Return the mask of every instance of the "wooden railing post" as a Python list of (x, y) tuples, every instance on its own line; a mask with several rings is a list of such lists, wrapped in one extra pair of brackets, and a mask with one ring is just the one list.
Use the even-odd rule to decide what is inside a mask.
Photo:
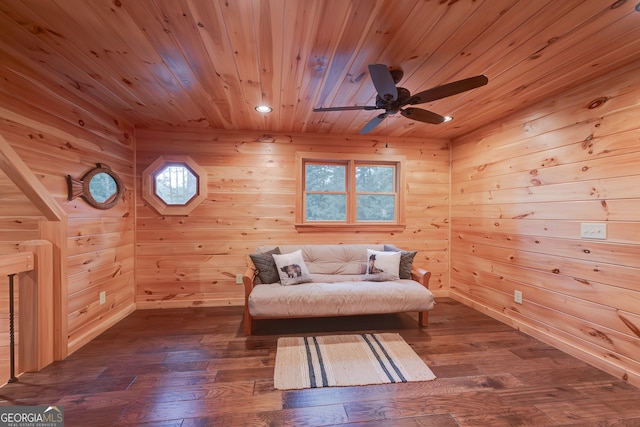
[(53, 362), (54, 358), (53, 330), (54, 316), (53, 261), (53, 248), (51, 242), (44, 240), (25, 241), (19, 245), (20, 252), (32, 252), (34, 256), (34, 269), (19, 274), (19, 318), (20, 332), (19, 347), (19, 364), (21, 371), (28, 372), (38, 371)]
[(13, 383), (17, 381), (15, 374), (15, 332), (14, 317), (15, 313), (14, 308), (14, 279), (17, 274), (8, 274), (9, 282), (9, 331), (10, 337), (9, 341), (10, 365), (10, 375), (7, 383)]

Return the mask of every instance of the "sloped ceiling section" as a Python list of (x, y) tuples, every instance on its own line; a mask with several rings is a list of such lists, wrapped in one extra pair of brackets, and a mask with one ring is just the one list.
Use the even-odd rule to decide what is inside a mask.
[[(126, 118), (141, 127), (166, 126), (341, 134), (356, 134), (378, 112), (364, 111), (313, 113), (313, 107), (374, 105), (376, 95), (366, 65), (376, 63), (402, 68), (405, 76), (399, 84), (414, 92), (481, 73), (489, 77), (489, 85), (422, 106), (455, 120), (437, 126), (413, 121), (396, 114), (390, 117), (371, 134), (453, 138), (631, 62), (640, 60), (640, 13), (635, 1), (531, 0), (462, 0), (458, 1), (392, 0), (111, 0), (15, 0), (0, 2), (0, 54), (3, 58), (0, 72), (6, 77), (14, 73), (32, 81), (60, 88), (61, 97), (67, 93)], [(266, 116), (253, 110), (256, 104), (272, 105), (274, 111)], [(0, 88), (5, 97), (20, 96)]]

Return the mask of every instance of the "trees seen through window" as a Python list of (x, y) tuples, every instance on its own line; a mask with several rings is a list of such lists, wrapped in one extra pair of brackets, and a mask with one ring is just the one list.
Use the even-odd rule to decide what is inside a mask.
[(386, 222), (398, 222), (398, 184), (399, 162), (378, 162), (351, 160), (339, 161), (326, 161), (307, 159), (303, 162), (304, 176), (303, 190), (304, 202), (304, 222), (336, 222), (348, 224)]

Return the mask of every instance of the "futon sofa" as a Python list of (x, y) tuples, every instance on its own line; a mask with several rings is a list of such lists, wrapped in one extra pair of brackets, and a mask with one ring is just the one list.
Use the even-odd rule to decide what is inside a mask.
[(418, 321), (420, 326), (427, 326), (428, 320), (427, 312), (435, 306), (434, 296), (428, 288), (430, 272), (412, 265), (416, 252), (402, 250), (390, 245), (376, 244), (337, 244), (333, 245), (297, 245), (259, 246), (247, 259), (248, 268), (243, 277), (245, 290), (244, 335), (252, 335), (254, 319), (320, 317), (409, 312), (419, 312)]

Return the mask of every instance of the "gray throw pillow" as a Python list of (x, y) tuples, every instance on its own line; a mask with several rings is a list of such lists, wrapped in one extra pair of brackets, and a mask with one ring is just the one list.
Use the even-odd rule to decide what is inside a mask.
[(280, 249), (277, 247), (269, 251), (261, 253), (248, 254), (256, 267), (258, 277), (261, 283), (266, 284), (276, 283), (280, 281), (280, 278), (277, 267), (272, 255), (275, 254), (280, 254)]
[(406, 251), (398, 248), (392, 245), (384, 244), (384, 251), (401, 252), (400, 264), (399, 269), (399, 275), (400, 279), (410, 279), (412, 278), (411, 274), (413, 263), (414, 258), (418, 251)]

